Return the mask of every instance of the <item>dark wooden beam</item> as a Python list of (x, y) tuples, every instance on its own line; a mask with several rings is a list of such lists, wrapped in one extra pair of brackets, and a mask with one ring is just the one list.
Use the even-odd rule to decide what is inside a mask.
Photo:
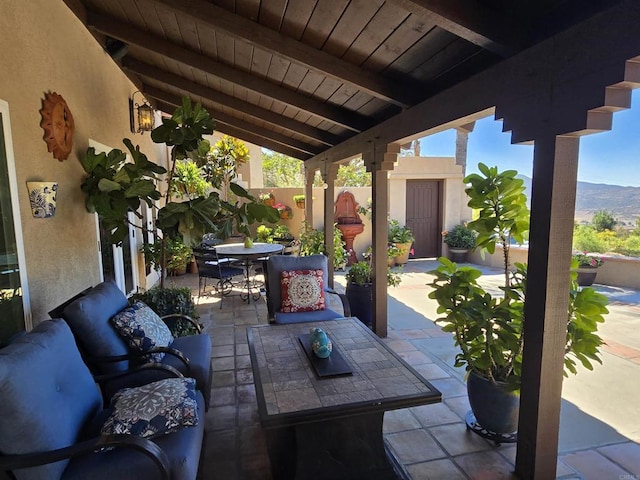
[(372, 126), (374, 122), (368, 118), (356, 113), (334, 105), (297, 93), (293, 91), (211, 59), (206, 56), (175, 44), (161, 37), (144, 32), (139, 28), (105, 15), (98, 14), (94, 12), (88, 12), (87, 19), (87, 25), (90, 29), (98, 31), (129, 44), (139, 47), (205, 73), (227, 81), (277, 101), (287, 104), (300, 110), (318, 117), (331, 123), (356, 132), (362, 131)]
[(275, 113), (269, 110), (220, 92), (192, 81), (127, 56), (122, 61), (123, 68), (140, 76), (156, 80), (197, 96), (205, 98), (216, 104), (223, 105), (270, 124), (320, 142), (328, 146), (336, 145), (345, 139), (328, 132)]
[[(215, 130), (256, 145), (264, 147), (291, 157), (303, 160), (310, 158), (310, 154), (304, 154), (297, 150), (286, 147), (283, 145), (260, 136), (226, 124), (216, 122)], [(157, 108), (167, 113), (172, 113), (175, 109), (174, 105), (159, 101), (157, 104)]]
[[(253, 133), (267, 140), (273, 141), (295, 150), (299, 151), (298, 155), (303, 154), (309, 154), (314, 155), (322, 151), (322, 148), (316, 147), (271, 130), (245, 121), (232, 116), (218, 109), (206, 105), (204, 106), (218, 124), (223, 124), (248, 132)], [(182, 104), (181, 98), (159, 88), (144, 84), (143, 91), (147, 97), (151, 97), (170, 105), (179, 106)], [(196, 103), (198, 99), (192, 98), (192, 102)]]
[(387, 0), (390, 2), (429, 22), (434, 23), (440, 27), (470, 42), (504, 57), (512, 56), (524, 47), (526, 31), (523, 25), (519, 25), (514, 19), (506, 18), (496, 11), (491, 11), (482, 7), (476, 0), (457, 0), (453, 2), (449, 0)]
[(206, 25), (260, 49), (302, 65), (344, 83), (350, 84), (362, 91), (406, 109), (420, 100), (417, 93), (421, 91), (420, 83), (401, 84), (359, 67), (294, 39), (281, 34), (247, 18), (232, 13), (211, 3), (200, 0), (154, 0), (177, 14), (187, 16), (194, 22)]

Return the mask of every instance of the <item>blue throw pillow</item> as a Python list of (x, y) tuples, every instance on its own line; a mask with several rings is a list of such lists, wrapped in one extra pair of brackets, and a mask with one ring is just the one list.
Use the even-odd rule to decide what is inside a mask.
[(195, 387), (195, 380), (191, 378), (170, 378), (148, 384), (140, 387), (124, 389), (115, 394), (111, 402), (113, 411), (101, 429), (101, 434), (130, 434), (142, 437), (152, 437), (172, 432), (186, 426), (194, 426), (199, 423)]
[[(174, 341), (173, 337), (168, 327), (156, 313), (144, 303), (139, 301), (124, 309), (112, 317), (111, 321), (117, 331), (126, 341), (131, 349), (137, 351), (145, 352), (155, 347), (167, 347)], [(164, 356), (164, 353), (155, 353), (148, 356), (149, 361), (160, 362)]]

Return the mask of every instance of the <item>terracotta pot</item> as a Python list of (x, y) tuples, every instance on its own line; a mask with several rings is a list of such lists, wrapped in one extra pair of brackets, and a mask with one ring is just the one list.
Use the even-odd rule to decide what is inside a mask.
[(270, 194), (270, 196), (262, 201), (263, 204), (269, 206), (273, 207), (275, 205), (276, 201), (275, 196), (272, 194)]
[(409, 258), (411, 246), (413, 242), (407, 243), (396, 243), (396, 246), (402, 253), (394, 258), (396, 265), (403, 265), (407, 263)]
[(304, 200), (302, 201), (296, 201), (296, 206), (300, 209), (304, 209), (305, 207), (305, 202)]

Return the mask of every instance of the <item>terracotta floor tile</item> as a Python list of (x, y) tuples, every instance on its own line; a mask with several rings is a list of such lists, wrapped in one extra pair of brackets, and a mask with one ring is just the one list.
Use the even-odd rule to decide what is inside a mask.
[(408, 351), (395, 352), (410, 365), (414, 367), (414, 368), (419, 365), (431, 364), (433, 362), (431, 358), (427, 355), (417, 350)]
[(605, 343), (602, 347), (603, 351), (610, 353), (619, 357), (627, 359), (631, 359), (640, 358), (640, 350), (626, 345), (614, 342), (608, 339), (604, 339)]
[(438, 403), (436, 404), (419, 406), (410, 408), (410, 410), (413, 414), (423, 426), (430, 427), (453, 423), (460, 423), (461, 420), (459, 416), (452, 411), (445, 403)]
[(416, 417), (411, 413), (410, 409), (401, 409), (385, 412), (384, 416), (383, 431), (385, 434), (421, 428), (422, 426)]
[(450, 374), (448, 373), (437, 365), (430, 363), (432, 364), (416, 365), (414, 366), (415, 370), (427, 380), (450, 378)]
[(613, 445), (599, 448), (597, 451), (615, 462), (635, 476), (640, 478), (640, 444), (630, 442), (625, 444)]
[(433, 459), (446, 457), (445, 453), (438, 445), (429, 434), (422, 429), (414, 430), (386, 435), (385, 438), (395, 453), (398, 460), (404, 464), (408, 464), (427, 461)]
[(453, 411), (463, 420), (464, 420), (466, 413), (471, 409), (468, 398), (467, 396), (458, 396), (444, 399), (444, 403)]
[(466, 480), (467, 478), (455, 464), (450, 459), (441, 459), (443, 460), (438, 460), (410, 465), (406, 468), (412, 480), (436, 480), (440, 479), (445, 480)]
[(431, 428), (429, 430), (432, 436), (441, 444), (448, 454), (453, 456), (482, 451), (489, 450), (494, 447), (483, 438), (471, 432), (466, 430), (466, 425), (460, 422)]
[(395, 340), (388, 340), (384, 342), (397, 353), (404, 352), (413, 351), (417, 348), (407, 341), (405, 340), (397, 339)]
[(481, 452), (458, 456), (453, 459), (456, 464), (473, 480), (515, 480), (517, 478), (513, 472), (514, 467), (505, 459), (495, 451), (484, 451)]
[(584, 480), (603, 480), (607, 479), (620, 480), (636, 480), (631, 477), (624, 477), (630, 474), (603, 455), (595, 451), (591, 450), (562, 456), (561, 460), (582, 475)]

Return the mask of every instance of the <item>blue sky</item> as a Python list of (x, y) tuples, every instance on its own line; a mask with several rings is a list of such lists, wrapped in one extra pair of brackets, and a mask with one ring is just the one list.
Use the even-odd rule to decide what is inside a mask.
[[(632, 108), (614, 114), (612, 130), (582, 137), (580, 143), (578, 180), (593, 183), (603, 183), (630, 186), (640, 186), (640, 90), (634, 90), (632, 98)], [(533, 146), (525, 145), (510, 145), (510, 132), (502, 133), (502, 122), (496, 121), (491, 116), (477, 122), (474, 131), (469, 135), (467, 173), (477, 171), (477, 163), (482, 162), (490, 166), (497, 165), (501, 170), (514, 169), (525, 175), (530, 176), (532, 171)], [(421, 139), (421, 156), (453, 156), (455, 152), (455, 131), (450, 130)]]

